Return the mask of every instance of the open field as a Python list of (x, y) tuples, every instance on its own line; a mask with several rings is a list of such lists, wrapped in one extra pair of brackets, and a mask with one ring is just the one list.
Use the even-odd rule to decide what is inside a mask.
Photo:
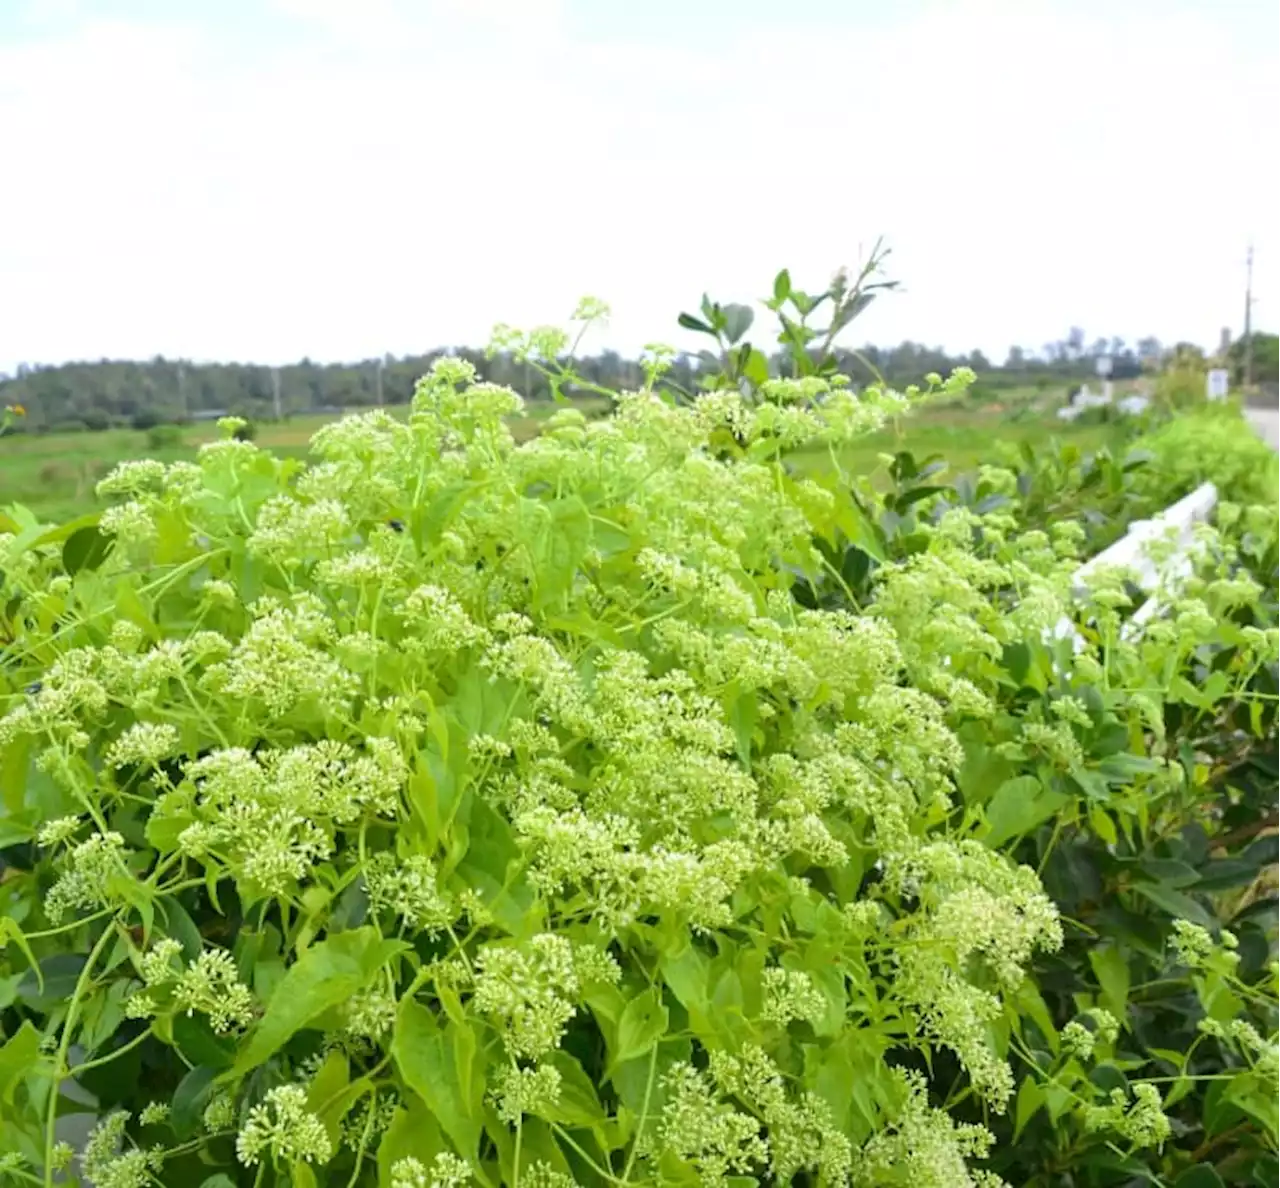
[[(94, 485), (120, 461), (152, 456), (166, 462), (194, 458), (200, 445), (216, 437), (216, 426), (208, 423), (183, 428), (178, 444), (153, 449), (146, 431), (127, 429), (73, 433), (17, 434), (0, 439), (0, 506), (21, 502), (46, 520), (65, 520), (91, 509), (96, 504)], [(991, 457), (994, 442), (1043, 441), (1052, 437), (1076, 442), (1083, 448), (1096, 448), (1109, 436), (1107, 426), (1066, 423), (1032, 409), (1030, 400), (1013, 401), (1006, 395), (1003, 404), (980, 407), (965, 403), (923, 411), (845, 451), (840, 463), (851, 472), (868, 473), (878, 468), (878, 455), (907, 448), (919, 455), (944, 454), (954, 470), (962, 470)], [(330, 415), (314, 415), (258, 425), (255, 443), (286, 457), (304, 457), (313, 433), (334, 418)], [(556, 406), (535, 405), (511, 423), (514, 435), (521, 440), (531, 437)], [(828, 464), (825, 454), (796, 459), (802, 467), (816, 469)], [(576, 404), (589, 413), (601, 411), (602, 403), (583, 401)], [(390, 409), (393, 415), (404, 415), (405, 405)]]
[[(1083, 449), (1095, 449), (1104, 444), (1112, 432), (1108, 425), (1082, 424), (1034, 414), (1012, 417), (1005, 411), (958, 406), (924, 411), (843, 451), (840, 464), (853, 473), (869, 473), (879, 467), (881, 455), (907, 449), (921, 458), (934, 454), (943, 455), (952, 474), (992, 460), (998, 442), (1014, 447), (1023, 442), (1042, 443), (1051, 439), (1074, 442)], [(826, 455), (814, 454), (798, 462), (807, 469), (817, 469), (827, 465)]]
[[(96, 504), (94, 487), (120, 461), (149, 457), (168, 462), (195, 458), (200, 445), (219, 436), (215, 423), (204, 423), (183, 428), (180, 443), (156, 449), (149, 444), (148, 431), (128, 429), (40, 434), (16, 434), (0, 439), (0, 507), (15, 502), (22, 503), (47, 520), (61, 520), (81, 514)], [(281, 423), (257, 423), (256, 444), (284, 457), (305, 457), (309, 441), (319, 428), (336, 418), (328, 414), (295, 417)], [(513, 433), (522, 440), (535, 435), (538, 425), (555, 410), (553, 406), (538, 406), (512, 422)], [(406, 405), (388, 409), (394, 415), (406, 415)], [(597, 406), (585, 401), (579, 405), (586, 410)]]

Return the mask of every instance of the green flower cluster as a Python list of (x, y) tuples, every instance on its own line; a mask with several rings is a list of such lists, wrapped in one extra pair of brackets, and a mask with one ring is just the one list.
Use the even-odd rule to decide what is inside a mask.
[[(786, 461), (799, 448), (828, 452), (972, 378), (962, 374), (906, 395), (809, 376), (768, 380), (753, 399), (723, 386), (678, 406), (649, 381), (595, 423), (562, 413), (520, 447), (503, 423), (520, 401), (446, 358), (420, 383), (406, 422), (379, 411), (326, 426), (302, 466), (229, 436), (189, 464), (127, 463), (101, 485), (116, 503), (96, 526), (0, 536), (11, 639), (4, 648), (3, 797), (4, 902), (12, 975), (0, 980), (0, 1147), (24, 1176), (53, 1182), (61, 1088), (73, 1076), (107, 1111), (81, 1161), (95, 1185), (218, 1183), (449, 1185), (782, 1182), (991, 1188), (1003, 1149), (1040, 1109), (1070, 1120), (1074, 1140), (1157, 1148), (1173, 1134), (1155, 1079), (1095, 1091), (1080, 1064), (1113, 1051), (1125, 1003), (1084, 998), (1055, 1026), (1036, 984), (1043, 967), (1076, 941), (1045, 879), (1062, 830), (1035, 855), (1008, 852), (1053, 819), (1118, 836), (1144, 796), (1184, 801), (1206, 782), (1196, 753), (1176, 767), (1147, 745), (1167, 738), (1189, 662), (1234, 705), (1275, 665), (1276, 632), (1238, 614), (1263, 594), (1243, 559), (1275, 508), (1241, 509), (1205, 533), (1162, 618), (1127, 634), (1122, 597), (1081, 601), (1070, 580), (1085, 533), (1077, 524), (1026, 525), (1009, 502), (981, 510), (936, 499), (900, 557), (885, 548), (861, 597), (831, 563), (831, 548), (866, 520), (866, 504), (838, 472), (804, 479)], [(1217, 958), (1213, 937), (1183, 928), (1173, 936), (1179, 960), (1194, 967), (1224, 1029), (1243, 1011), (1240, 967)], [(1239, 1026), (1220, 1035), (1254, 1071), (1268, 1042)], [(1127, 761), (1098, 776), (1095, 734), (1106, 729)], [(1081, 652), (1050, 633), (1064, 615), (1088, 633)], [(983, 478), (1008, 502), (1019, 485), (990, 469)], [(535, 334), (523, 347), (535, 358), (556, 345)], [(834, 578), (839, 606), (810, 597)]]

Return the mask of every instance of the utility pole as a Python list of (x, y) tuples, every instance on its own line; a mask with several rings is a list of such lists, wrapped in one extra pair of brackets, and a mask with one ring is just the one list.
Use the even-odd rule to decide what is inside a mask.
[(280, 388), (280, 377), (278, 367), (272, 367), (272, 383), (274, 415), (277, 422), (282, 421), (281, 393)]
[(188, 408), (185, 390), (185, 364), (179, 361), (177, 371), (177, 381), (180, 415), (183, 420), (188, 419)]
[(383, 373), (385, 356), (380, 355), (377, 360), (376, 369), (376, 403), (378, 407), (383, 407)]
[(1252, 293), (1253, 246), (1250, 242), (1248, 249), (1246, 263), (1246, 301), (1243, 337), (1244, 361), (1244, 387), (1247, 392), (1252, 386), (1253, 377), (1252, 372), (1251, 328), (1253, 299)]

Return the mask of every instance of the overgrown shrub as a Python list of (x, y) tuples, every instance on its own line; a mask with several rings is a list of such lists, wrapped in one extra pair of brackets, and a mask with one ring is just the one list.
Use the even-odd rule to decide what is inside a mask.
[(154, 426), (147, 431), (147, 444), (149, 449), (153, 451), (170, 449), (181, 444), (183, 435), (181, 427), (173, 424), (163, 424)]
[[(1156, 620), (1126, 639), (1118, 578), (1082, 604), (1070, 587), (1086, 533), (1071, 517), (1025, 531), (1012, 511), (1018, 475), (992, 469), (982, 477), (1003, 500), (972, 506), (916, 469), (877, 503), (840, 472), (840, 447), (928, 398), (958, 394), (969, 376), (907, 394), (843, 389), (796, 330), (793, 380), (758, 376), (744, 327), (723, 352), (735, 379), (678, 407), (660, 395), (663, 354), (608, 420), (560, 410), (537, 439), (517, 448), (503, 422), (520, 400), (446, 358), (418, 386), (407, 425), (377, 411), (321, 429), (305, 468), (226, 435), (189, 463), (127, 462), (104, 480), (101, 522), (46, 531), (15, 521), (0, 542), (6, 621), (0, 834), (8, 973), (0, 983), (0, 1106), (6, 1167), (48, 1183), (73, 1155), (57, 1139), (68, 1077), (94, 1097), (100, 1119), (79, 1168), (102, 1188), (160, 1184), (588, 1184), (754, 1182), (981, 1185), (1121, 1183), (1213, 1164), (1209, 1174), (1259, 1184), (1274, 1166), (1275, 936), (1214, 888), (1235, 882), (1264, 797), (1237, 770), (1275, 750), (1274, 506), (1229, 509)], [(820, 482), (791, 474), (785, 455), (798, 447), (829, 449), (833, 471)], [(1174, 987), (1176, 1026), (1149, 1008), (1150, 982)], [(544, 333), (520, 348), (559, 360), (564, 343)], [(1064, 615), (1079, 627), (1079, 650), (1053, 632)]]
[(155, 409), (148, 407), (143, 407), (134, 413), (130, 420), (131, 427), (136, 430), (147, 431), (163, 422), (163, 414)]

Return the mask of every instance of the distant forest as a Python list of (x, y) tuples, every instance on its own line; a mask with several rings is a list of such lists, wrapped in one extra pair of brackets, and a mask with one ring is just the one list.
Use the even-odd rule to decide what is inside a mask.
[[(463, 347), (412, 356), (327, 364), (307, 360), (280, 367), (233, 363), (199, 363), (158, 357), (146, 362), (120, 361), (77, 362), (53, 366), (20, 367), (15, 377), (0, 376), (0, 405), (22, 405), (27, 415), (14, 427), (34, 432), (75, 428), (96, 430), (119, 426), (146, 428), (159, 424), (206, 420), (230, 413), (258, 420), (410, 401), (415, 382), (442, 353), (464, 357), (473, 362), (482, 378), (511, 387), (533, 402), (551, 399), (548, 386), (536, 370), (504, 354), (488, 358), (483, 352)], [(1065, 338), (1032, 353), (1015, 347), (1000, 365), (976, 351), (958, 356), (913, 342), (838, 353), (842, 369), (858, 385), (874, 378), (871, 368), (897, 387), (920, 380), (928, 373), (966, 365), (978, 372), (980, 385), (993, 391), (1018, 386), (1049, 387), (1082, 382), (1095, 376), (1097, 357), (1108, 354), (1113, 360), (1113, 379), (1133, 378), (1168, 353), (1154, 337), (1130, 345), (1117, 338), (1098, 338), (1088, 343), (1082, 330), (1074, 327)], [(611, 351), (576, 359), (575, 366), (585, 379), (614, 391), (640, 385), (640, 363)], [(699, 360), (696, 354), (680, 355), (669, 377), (687, 391), (697, 388)]]

